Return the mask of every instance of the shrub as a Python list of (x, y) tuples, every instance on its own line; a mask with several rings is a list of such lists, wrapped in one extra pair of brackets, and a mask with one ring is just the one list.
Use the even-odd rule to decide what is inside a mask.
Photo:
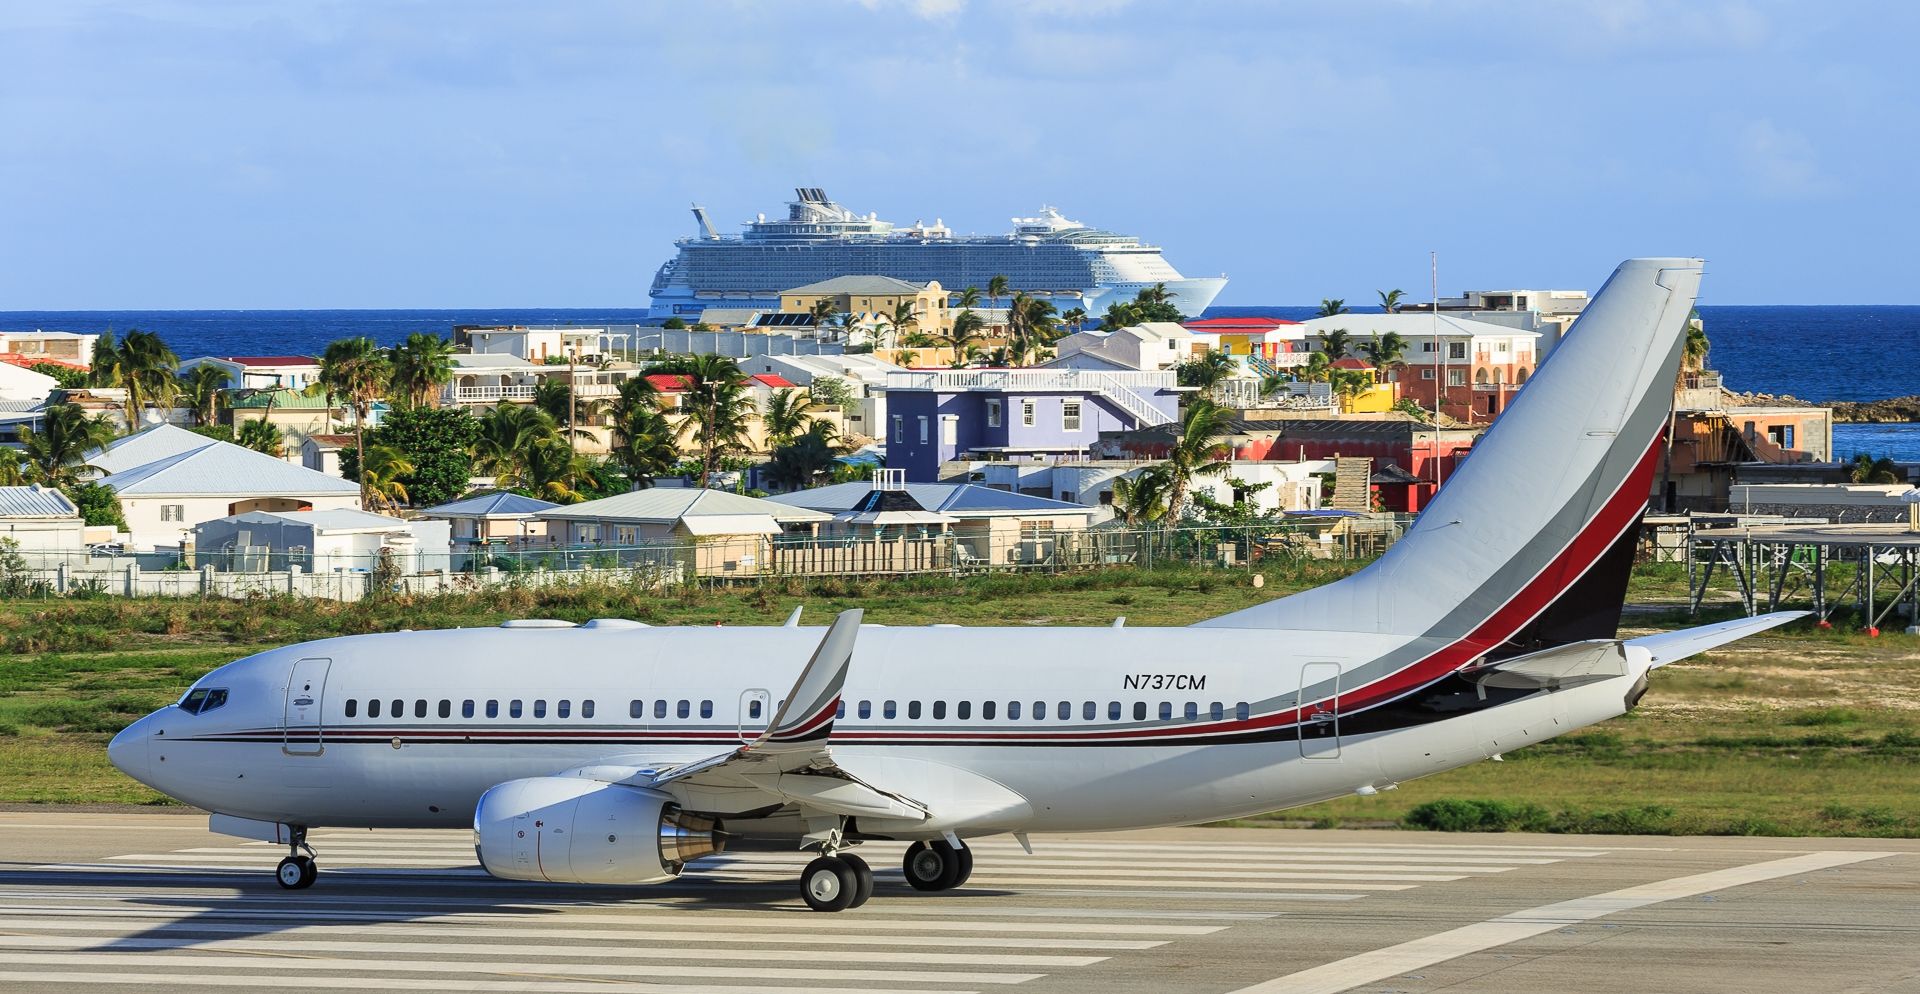
[(1407, 828), (1452, 832), (1484, 832), (1539, 831), (1547, 828), (1550, 821), (1547, 810), (1535, 804), (1517, 804), (1497, 800), (1448, 798), (1424, 803), (1412, 808), (1402, 819)]
[(1845, 708), (1822, 708), (1798, 712), (1789, 716), (1786, 720), (1788, 724), (1800, 726), (1832, 726), (1859, 723), (1863, 717), (1856, 711)]

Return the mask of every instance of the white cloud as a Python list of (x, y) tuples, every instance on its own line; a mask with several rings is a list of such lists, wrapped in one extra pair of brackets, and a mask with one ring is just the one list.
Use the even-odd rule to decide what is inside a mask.
[(1821, 170), (1813, 144), (1800, 134), (1781, 128), (1770, 119), (1763, 118), (1748, 123), (1739, 135), (1740, 164), (1754, 192), (1767, 197), (1789, 199), (1819, 196), (1830, 192), (1833, 185)]
[(905, 9), (925, 20), (943, 22), (951, 21), (964, 11), (968, 0), (858, 0), (861, 6), (871, 11)]

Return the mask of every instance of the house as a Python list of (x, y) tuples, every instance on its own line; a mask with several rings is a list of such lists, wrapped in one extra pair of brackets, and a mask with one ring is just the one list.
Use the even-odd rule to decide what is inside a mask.
[(137, 548), (172, 546), (184, 542), (199, 523), (250, 511), (293, 511), (359, 509), (359, 486), (234, 444), (164, 425), (140, 432), (87, 455), (87, 462), (109, 473), (99, 482), (116, 493), (127, 521), (131, 543)]
[[(228, 416), (237, 432), (246, 421), (258, 420), (267, 422), (280, 429), (287, 438), (287, 447), (297, 451), (302, 441), (310, 436), (331, 434), (335, 425), (351, 421), (351, 413), (343, 404), (324, 395), (284, 388), (271, 388), (231, 394), (228, 401)], [(370, 422), (377, 423), (378, 417), (371, 417)]]
[[(810, 314), (817, 305), (830, 305), (837, 314), (851, 315), (855, 331), (891, 347), (907, 332), (917, 332), (937, 338), (945, 337), (952, 329), (952, 315), (948, 301), (948, 292), (937, 282), (915, 283), (879, 275), (847, 275), (786, 290), (780, 294), (780, 311), (789, 314)], [(901, 307), (909, 308), (913, 316), (910, 327), (896, 327), (896, 315)]]
[(696, 575), (742, 575), (760, 572), (769, 561), (769, 539), (785, 534), (809, 535), (833, 518), (831, 514), (721, 491), (696, 488), (652, 488), (538, 512), (534, 518), (547, 522), (552, 543), (566, 547), (622, 549), (645, 545), (678, 545), (690, 550), (680, 561)]
[(1179, 391), (1173, 371), (1115, 371), (1035, 368), (899, 372), (888, 377), (888, 468), (905, 469), (909, 481), (928, 483), (941, 479), (942, 464), (961, 459), (1027, 459), (1085, 454), (1102, 432), (1131, 430), (1176, 420)]
[(310, 434), (302, 441), (299, 449), (301, 464), (307, 469), (337, 477), (343, 476), (340, 461), (342, 451), (356, 448), (356, 436), (349, 434)]
[(449, 525), (444, 521), (413, 521), (350, 509), (291, 512), (247, 512), (199, 523), (192, 529), (194, 564), (231, 572), (281, 571), (295, 566), (307, 572), (372, 571), (388, 555), (393, 568), (404, 574), (448, 571), (450, 564)]
[(633, 339), (628, 332), (606, 327), (456, 326), (453, 330), (454, 345), (468, 349), (470, 354), (514, 357), (536, 365), (569, 361), (589, 365), (626, 354)]
[(84, 369), (89, 369), (93, 352), (99, 336), (95, 334), (37, 331), (0, 331), (0, 356), (12, 357), (27, 365), (43, 361)]
[[(1468, 290), (1458, 296), (1439, 298), (1438, 307), (1442, 313), (1452, 312), (1454, 316), (1541, 333), (1536, 346), (1540, 357), (1548, 356), (1591, 300), (1586, 290), (1505, 289), (1501, 290)], [(1408, 304), (1401, 307), (1402, 312), (1432, 313), (1433, 304)]]
[(1723, 389), (1719, 373), (1710, 370), (1686, 375), (1675, 391), (1671, 432), (1653, 488), (1652, 505), (1668, 512), (1725, 510), (1732, 485), (1756, 480), (1755, 468), (1824, 464), (1833, 459), (1833, 414), (1830, 407), (1739, 404)]
[(196, 357), (182, 362), (178, 372), (184, 376), (197, 366), (208, 365), (220, 369), (227, 375), (227, 386), (231, 389), (280, 389), (302, 391), (319, 381), (321, 366), (315, 357), (297, 355), (271, 355), (265, 356)]
[(1067, 368), (1153, 370), (1170, 369), (1203, 349), (1199, 337), (1176, 322), (1148, 322), (1142, 324), (1113, 330), (1099, 329), (1081, 331), (1064, 337), (1055, 343), (1056, 358), (1041, 365), (1046, 368)]
[(36, 431), (42, 429), (47, 400), (28, 400), (0, 399), (0, 445), (18, 445), (20, 440), (21, 429)]
[(76, 553), (85, 546), (85, 525), (77, 506), (59, 489), (28, 485), (24, 486), (0, 486), (0, 539), (12, 540), (19, 552), (28, 554), (29, 566), (43, 565), (33, 553)]
[(547, 367), (511, 353), (461, 353), (452, 356), (452, 375), (443, 391), (442, 403), (475, 407), (490, 407), (502, 402), (533, 402), (540, 381), (544, 378)]
[(513, 548), (546, 543), (548, 536), (548, 522), (535, 516), (542, 512), (559, 508), (559, 504), (509, 492), (501, 491), (468, 497), (419, 512), (420, 517), (445, 520), (451, 525), (453, 542), (463, 545), (503, 544)]
[(1443, 313), (1347, 314), (1306, 320), (1301, 326), (1313, 348), (1321, 348), (1329, 331), (1345, 331), (1355, 352), (1361, 344), (1395, 332), (1406, 342), (1406, 351), (1399, 364), (1405, 368), (1387, 370), (1386, 380), (1400, 382), (1400, 396), (1430, 411), (1439, 399), (1442, 414), (1467, 423), (1490, 421), (1507, 407), (1537, 367), (1539, 333)]
[(1299, 322), (1269, 317), (1224, 317), (1187, 320), (1183, 327), (1201, 341), (1201, 349), (1236, 356), (1247, 362), (1261, 375), (1303, 364), (1311, 351), (1305, 340), (1305, 329)]
[(844, 435), (877, 438), (883, 434), (887, 415), (886, 384), (888, 374), (907, 371), (902, 367), (867, 354), (839, 354), (835, 355), (758, 355), (741, 361), (741, 369), (748, 374), (776, 374), (808, 390), (818, 404), (823, 391), (814, 391), (815, 380), (821, 378), (840, 381), (849, 388), (850, 400), (841, 410)]
[(37, 402), (45, 401), (60, 384), (52, 376), (11, 363), (0, 362), (0, 400), (28, 401)]
[[(975, 471), (988, 488), (1076, 503), (1095, 510), (1094, 523), (1112, 519), (1113, 485), (1117, 480), (1136, 477), (1158, 463), (1147, 460), (1123, 459), (1102, 459), (1051, 463), (986, 463)], [(1316, 474), (1333, 473), (1335, 464), (1329, 459), (1291, 461), (1249, 460), (1232, 461), (1225, 472), (1196, 476), (1190, 483), (1191, 490), (1228, 506), (1242, 500), (1267, 514), (1320, 508), (1322, 483)]]
[(838, 484), (769, 497), (771, 501), (833, 514), (833, 523), (821, 530), (824, 534), (874, 540), (950, 535), (962, 563), (1001, 564), (1039, 561), (1051, 552), (1057, 533), (1083, 531), (1097, 515), (1095, 508), (967, 483), (907, 483), (898, 470), (877, 470), (873, 481)]

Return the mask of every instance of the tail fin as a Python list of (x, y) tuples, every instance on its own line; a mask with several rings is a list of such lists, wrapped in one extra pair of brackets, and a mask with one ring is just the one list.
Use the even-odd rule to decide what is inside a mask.
[(1489, 429), (1407, 534), (1377, 562), (1343, 581), (1199, 623), (1215, 627), (1365, 631), (1469, 641), (1494, 658), (1580, 640), (1615, 636), (1639, 520), (1648, 498), (1687, 324), (1704, 264), (1693, 258), (1630, 259), (1619, 267), (1507, 411)]

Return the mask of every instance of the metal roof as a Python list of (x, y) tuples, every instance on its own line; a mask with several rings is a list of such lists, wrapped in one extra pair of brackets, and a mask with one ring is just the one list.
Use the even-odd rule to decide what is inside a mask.
[(358, 494), (358, 484), (330, 476), (231, 443), (209, 440), (210, 444), (121, 470), (99, 481), (121, 496), (162, 496), (329, 495)]
[[(1082, 505), (971, 484), (908, 483), (905, 491), (923, 508), (960, 518), (1031, 514), (1091, 514), (1093, 509)], [(836, 513), (860, 508), (875, 488), (869, 482), (850, 482), (771, 496), (769, 501)]]
[(926, 289), (926, 284), (917, 284), (882, 275), (846, 275), (786, 290), (787, 294), (827, 295), (850, 294), (879, 295), (915, 295)]
[(405, 519), (350, 509), (328, 509), (302, 512), (246, 512), (217, 520), (225, 521), (270, 522), (284, 523), (311, 528), (315, 533), (354, 531), (384, 531), (407, 530), (410, 523)]
[(475, 518), (496, 517), (523, 517), (560, 507), (560, 504), (510, 492), (501, 491), (473, 496), (424, 510), (419, 514), (429, 517), (471, 517)]
[(170, 424), (161, 424), (115, 440), (102, 448), (88, 453), (84, 457), (86, 465), (94, 467), (104, 474), (118, 473), (217, 443), (216, 439)]
[(28, 518), (45, 517), (70, 518), (78, 516), (78, 509), (65, 494), (58, 489), (42, 487), (37, 485), (0, 487), (0, 518)]
[(741, 515), (766, 515), (782, 523), (826, 522), (832, 516), (812, 509), (710, 489), (656, 487), (539, 512), (534, 516), (543, 519), (586, 520), (621, 520), (650, 523), (674, 523), (690, 517)]

